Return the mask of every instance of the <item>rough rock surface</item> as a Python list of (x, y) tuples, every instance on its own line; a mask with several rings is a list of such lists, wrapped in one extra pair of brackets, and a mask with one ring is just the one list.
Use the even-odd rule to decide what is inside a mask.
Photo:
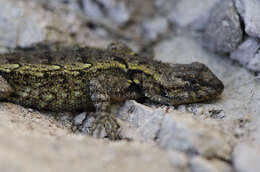
[[(12, 0), (8, 1), (4, 0), (0, 0), (0, 32), (5, 34), (0, 34), (0, 50), (5, 51), (4, 47), (8, 48), (21, 47), (26, 47), (31, 45), (35, 43), (44, 42), (59, 42), (63, 43), (67, 45), (80, 44), (96, 46), (103, 46), (105, 41), (102, 37), (104, 33), (100, 34), (96, 31), (91, 30), (85, 26), (84, 20), (80, 20), (76, 14), (68, 13), (69, 10), (59, 9), (55, 12), (51, 10), (44, 9), (42, 4), (32, 1), (19, 1)], [(102, 39), (102, 42), (99, 41)]]
[(235, 169), (238, 172), (242, 172), (246, 171), (247, 172), (256, 172), (260, 171), (259, 157), (260, 153), (260, 146), (258, 142), (258, 144), (246, 143), (241, 143), (236, 146), (233, 153), (233, 161)]
[(123, 25), (129, 20), (130, 16), (129, 12), (127, 9), (126, 5), (123, 1), (107, 0), (99, 0), (95, 1), (89, 0), (84, 0), (83, 2), (82, 0), (84, 11), (86, 14), (88, 16), (93, 20), (97, 22), (100, 22), (108, 24), (109, 23), (113, 25), (113, 27), (118, 27)]
[[(172, 0), (164, 0), (163, 3), (157, 3), (162, 6), (167, 6), (167, 8), (171, 7), (168, 17), (170, 21), (177, 24), (182, 27), (188, 27), (197, 30), (201, 30), (205, 28), (205, 25), (207, 21), (212, 9), (214, 6), (219, 0), (201, 0), (199, 4), (198, 1), (194, 0), (181, 0), (170, 2), (168, 2)], [(168, 5), (171, 4), (172, 6)]]
[(225, 172), (233, 172), (233, 170), (229, 165), (228, 163), (214, 159), (208, 160), (199, 156), (195, 156), (190, 160), (190, 164), (191, 170), (193, 172), (220, 172), (218, 171)]
[(208, 158), (213, 158), (215, 157), (227, 160), (230, 160), (231, 150), (231, 145), (227, 144), (229, 143), (228, 139), (231, 139), (220, 130), (221, 129), (216, 127), (216, 124), (212, 124), (212, 120), (202, 122), (193, 117), (188, 114), (182, 113), (184, 114), (168, 113), (165, 117), (161, 124), (162, 126), (158, 135), (157, 141), (159, 145), (166, 149), (175, 149), (186, 152), (191, 155), (195, 155), (198, 154)]
[(167, 32), (168, 27), (168, 23), (166, 18), (160, 17), (156, 17), (158, 18), (154, 18), (143, 23), (142, 28), (144, 36), (144, 38), (148, 41), (153, 41), (157, 40), (160, 36)]
[(249, 36), (260, 38), (260, 15), (259, 11), (260, 7), (260, 1), (256, 0), (234, 0), (236, 7), (242, 18), (245, 24), (245, 31)]
[[(124, 171), (128, 172), (135, 171), (148, 171), (155, 172), (160, 171), (163, 167), (163, 170), (168, 172), (178, 170), (178, 167), (174, 168), (168, 159), (167, 153), (159, 149), (147, 144), (142, 144), (134, 142), (130, 143), (125, 142), (107, 143), (101, 140), (97, 140), (84, 136), (68, 136), (56, 137), (48, 135), (44, 136), (26, 135), (17, 134), (12, 128), (5, 129), (1, 126), (0, 135), (1, 139), (0, 146), (0, 150), (1, 154), (0, 159), (0, 171), (64, 171), (66, 172), (73, 171), (110, 171), (119, 172)], [(10, 115), (1, 113), (0, 115), (3, 116)]]
[[(162, 166), (165, 171), (177, 170), (184, 167), (183, 161), (184, 157), (179, 152), (172, 152), (171, 155), (155, 147), (148, 144), (142, 144), (135, 142), (127, 142), (123, 141), (117, 142), (107, 142), (91, 138), (86, 136), (74, 135), (65, 125), (61, 123), (61, 120), (57, 120), (51, 115), (39, 113), (32, 110), (28, 110), (17, 105), (6, 103), (1, 103), (0, 106), (0, 135), (1, 139), (0, 144), (0, 170), (3, 171), (116, 171), (145, 171), (147, 170), (156, 172), (161, 170)], [(179, 163), (175, 162), (175, 166), (171, 164), (171, 159), (176, 160), (180, 157)]]
[(243, 32), (241, 28), (239, 17), (237, 12), (232, 1), (233, 0), (227, 0), (219, 2), (216, 6), (215, 6), (211, 12), (205, 31), (205, 37), (207, 40), (205, 46), (211, 50), (216, 52), (227, 53), (232, 51), (235, 50), (238, 45), (242, 40), (243, 36)]
[(260, 53), (259, 51), (260, 47), (260, 43), (258, 39), (250, 37), (249, 37), (242, 43), (241, 43), (237, 49), (231, 53), (230, 57), (238, 61), (243, 65), (249, 69), (253, 71), (260, 72)]
[[(118, 115), (119, 113), (118, 118), (130, 124), (129, 128), (126, 128), (126, 131), (123, 131), (123, 137), (131, 138), (136, 140), (140, 139), (142, 141), (150, 142), (154, 140), (157, 136), (158, 132), (159, 131), (161, 127), (161, 123), (165, 115), (165, 111), (162, 109), (152, 109), (148, 107), (141, 104), (137, 103), (134, 101), (127, 101), (124, 106), (120, 109), (119, 110)], [(130, 129), (134, 127), (134, 131)], [(134, 135), (131, 134), (136, 134)]]

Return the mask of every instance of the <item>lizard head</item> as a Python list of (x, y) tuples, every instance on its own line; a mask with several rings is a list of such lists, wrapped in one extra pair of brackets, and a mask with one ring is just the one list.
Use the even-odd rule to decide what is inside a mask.
[(171, 66), (164, 76), (169, 76), (160, 83), (162, 84), (161, 91), (161, 95), (162, 95), (170, 100), (168, 101), (175, 105), (180, 104), (198, 102), (213, 99), (222, 93), (224, 89), (224, 85), (212, 72), (208, 67), (201, 63), (196, 62), (191, 64), (183, 65), (171, 65)]
[[(191, 103), (204, 101), (216, 98), (218, 96), (223, 92), (224, 88), (223, 84), (212, 72), (207, 66), (199, 62), (195, 62), (190, 64), (175, 64), (157, 63), (156, 67), (151, 70), (156, 71), (153, 76), (155, 79), (148, 80), (148, 78), (146, 82), (143, 82), (143, 87), (147, 97), (152, 101), (158, 102), (164, 104), (176, 105), (181, 104)], [(151, 82), (156, 82), (152, 84)]]

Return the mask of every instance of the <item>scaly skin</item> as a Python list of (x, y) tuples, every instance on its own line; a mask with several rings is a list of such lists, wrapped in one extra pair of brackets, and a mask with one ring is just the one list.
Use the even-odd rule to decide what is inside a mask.
[(8, 94), (0, 94), (0, 98), (23, 106), (54, 111), (73, 111), (83, 109), (95, 109), (97, 114), (104, 114), (109, 112), (110, 103), (132, 99), (145, 98), (152, 102), (169, 105), (175, 105), (198, 102), (214, 99), (223, 92), (224, 87), (221, 81), (203, 64), (197, 62), (189, 64), (172, 64), (164, 63), (139, 56), (126, 46), (111, 44), (106, 50), (94, 48), (81, 48), (67, 49), (56, 51), (39, 51), (35, 52), (4, 54), (0, 56), (0, 75), (5, 79), (12, 89), (9, 89)]

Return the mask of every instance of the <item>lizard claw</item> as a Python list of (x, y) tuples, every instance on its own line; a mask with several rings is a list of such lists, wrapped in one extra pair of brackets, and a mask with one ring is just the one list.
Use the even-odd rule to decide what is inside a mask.
[[(102, 112), (102, 113), (97, 116), (98, 115), (92, 115), (87, 118), (89, 118), (94, 117), (95, 119), (89, 123), (88, 130), (88, 134), (92, 136), (100, 138), (101, 137), (106, 136), (111, 140), (118, 140), (120, 139), (119, 132), (120, 125), (118, 124), (116, 119), (114, 115), (109, 113)], [(104, 131), (105, 133), (105, 134), (103, 133)]]
[(108, 138), (111, 140), (117, 140), (121, 139), (119, 134), (120, 130), (120, 126), (117, 121), (115, 116), (112, 114), (106, 112), (102, 112), (100, 113), (91, 113), (83, 118), (80, 123), (74, 123), (72, 127), (72, 131), (75, 132), (87, 133), (88, 135), (93, 136), (97, 138)]

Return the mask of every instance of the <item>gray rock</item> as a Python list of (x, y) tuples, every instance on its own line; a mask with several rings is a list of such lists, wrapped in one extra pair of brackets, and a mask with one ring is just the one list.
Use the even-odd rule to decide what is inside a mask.
[[(1, 32), (0, 39), (0, 46), (2, 47), (6, 47), (4, 46), (15, 48), (13, 47), (17, 46), (17, 42), (21, 41), (22, 46), (27, 44), (27, 42), (19, 39), (19, 34), (18, 29), (20, 29), (24, 37), (27, 34), (23, 34), (24, 21), (26, 23), (27, 16), (25, 16), (25, 12), (23, 8), (13, 1), (8, 2), (4, 1), (0, 1), (0, 21), (1, 19), (0, 26), (0, 34)], [(41, 40), (41, 35), (36, 35), (29, 41), (28, 45), (30, 43), (36, 42)], [(31, 25), (30, 31), (34, 31), (36, 33), (40, 33), (38, 32), (39, 28), (35, 25)], [(28, 21), (27, 24), (29, 23)]]
[[(19, 134), (10, 128), (5, 130), (1, 125), (0, 138), (1, 136), (0, 149), (1, 154), (0, 157), (0, 170), (9, 172), (18, 171), (22, 172), (35, 171), (43, 172), (46, 171), (61, 171), (68, 172), (75, 171), (82, 172), (89, 171), (102, 172), (106, 171), (121, 172), (133, 172), (131, 171), (142, 172), (146, 171), (153, 172), (159, 172), (163, 167), (163, 171), (168, 172), (176, 171), (175, 167), (169, 162), (167, 153), (159, 149), (148, 144), (142, 144), (135, 142), (128, 143), (126, 142), (120, 142), (110, 143), (83, 136), (68, 136), (64, 135), (58, 138), (50, 135), (51, 133), (45, 135), (41, 135), (36, 136), (32, 134), (28, 135)], [(32, 130), (31, 128), (27, 127), (27, 130)], [(3, 115), (1, 112), (1, 120)]]
[(216, 172), (219, 170), (217, 169), (207, 160), (201, 157), (197, 156), (195, 157), (193, 157), (190, 162), (191, 172)]
[(251, 128), (254, 132), (249, 136), (251, 136), (251, 140), (253, 140), (253, 143), (256, 144), (260, 145), (260, 121), (258, 121), (258, 123), (255, 128), (255, 126), (251, 126), (253, 127)]
[(199, 156), (194, 156), (196, 157), (192, 157), (190, 161), (190, 171), (193, 172), (233, 172), (233, 171), (232, 167), (228, 164), (226, 162), (215, 159), (211, 160), (208, 160), (204, 158)]
[(142, 24), (142, 30), (144, 37), (147, 41), (154, 41), (158, 39), (160, 35), (161, 35), (167, 32), (168, 27), (168, 23), (166, 18), (161, 17), (157, 17), (146, 21)]
[(161, 109), (153, 109), (138, 103), (134, 101), (127, 101), (123, 107), (119, 109), (118, 117), (123, 121), (128, 122), (131, 126), (129, 127), (134, 129), (136, 134), (135, 135), (131, 134), (134, 132), (129, 130), (127, 131), (123, 131), (123, 137), (138, 139), (142, 138), (142, 141), (150, 142), (154, 140), (161, 126), (162, 119), (164, 118), (165, 112)]
[(102, 42), (100, 42), (98, 31), (96, 32), (90, 31), (88, 27), (86, 27), (85, 22), (76, 14), (69, 10), (66, 6), (61, 6), (64, 8), (55, 8), (55, 10), (49, 10), (43, 7), (44, 5), (35, 1), (0, 0), (0, 46), (2, 48), (4, 47), (13, 48), (17, 46), (24, 47), (30, 46), (35, 43), (44, 42), (58, 42), (66, 44), (64, 45), (84, 44), (88, 44), (97, 45), (101, 46), (105, 41), (104, 37), (102, 38)]
[(95, 1), (91, 0), (82, 0), (83, 4), (84, 10), (87, 16), (91, 18), (96, 22), (98, 23), (99, 22), (103, 23), (108, 24), (114, 28), (124, 25), (129, 19), (130, 18), (130, 14), (126, 7), (126, 3), (125, 5), (124, 1), (106, 0), (99, 0)]
[(174, 3), (170, 2), (172, 0), (168, 0), (167, 3), (165, 0), (166, 5), (173, 3), (172, 4), (172, 8), (169, 13), (168, 17), (171, 22), (173, 22), (182, 27), (188, 27), (196, 30), (200, 30), (204, 29), (206, 23), (211, 12), (211, 10), (214, 6), (220, 0), (200, 0), (199, 4), (198, 1), (194, 0), (180, 0)]
[[(184, 35), (179, 35), (171, 39), (164, 41), (160, 42), (155, 48), (155, 58), (164, 62), (177, 63), (190, 63), (195, 61), (199, 61), (208, 65), (210, 65), (210, 59), (212, 59), (217, 58), (214, 56), (207, 52), (201, 47), (200, 43), (193, 39), (190, 35), (186, 34)], [(213, 63), (212, 67), (216, 66)]]
[(238, 14), (231, 0), (227, 0), (219, 2), (216, 6), (215, 6), (211, 12), (211, 14), (205, 30), (205, 37), (207, 41), (206, 40), (205, 46), (211, 50), (216, 52), (223, 53), (227, 53), (235, 50), (238, 45), (242, 40), (243, 36), (243, 32), (240, 25), (240, 22)]
[(196, 119), (192, 117), (187, 113), (180, 114), (176, 113), (168, 113), (164, 118), (162, 122), (162, 126), (159, 133), (158, 132), (158, 137), (157, 141), (159, 145), (166, 149), (175, 149), (186, 152), (191, 155), (199, 154), (203, 156), (211, 158), (216, 157), (221, 158), (226, 160), (230, 160), (231, 156), (231, 147), (229, 144), (229, 138), (219, 129), (213, 125), (210, 125), (210, 122), (205, 123)]
[(79, 114), (73, 119), (74, 121), (74, 125), (78, 125), (82, 124), (82, 123), (86, 117), (87, 113), (86, 115), (86, 112), (83, 112)]
[(157, 12), (162, 15), (167, 16), (176, 6), (181, 0), (155, 0), (154, 2)]
[(259, 158), (260, 154), (260, 144), (253, 144), (249, 142), (245, 143), (242, 143), (237, 145), (234, 150), (233, 155), (233, 161), (234, 167), (237, 172), (259, 172), (260, 170)]
[(179, 170), (177, 171), (184, 172), (188, 172), (189, 166), (189, 161), (188, 157), (185, 153), (177, 151), (178, 150), (167, 150), (168, 157), (170, 162), (173, 166), (174, 167), (177, 169)]
[(239, 45), (238, 49), (237, 49), (231, 53), (230, 57), (238, 61), (247, 68), (254, 71), (259, 72), (260, 70), (260, 54), (259, 50), (260, 48), (260, 44), (259, 40), (256, 39), (251, 37), (248, 37), (244, 42)]
[(82, 10), (81, 3), (80, 5), (81, 1), (80, 3), (81, 0), (33, 0), (31, 1), (36, 1), (37, 3), (41, 3), (45, 5), (46, 6), (47, 6), (51, 9), (60, 8), (64, 8), (64, 6), (66, 6), (73, 10), (75, 10), (75, 12), (78, 12)]
[(260, 7), (260, 1), (256, 0), (234, 0), (236, 7), (242, 18), (245, 24), (245, 31), (249, 36), (260, 38), (260, 15), (259, 11)]
[(173, 152), (172, 156), (176, 155), (175, 159), (178, 163), (171, 163), (169, 153), (155, 147), (149, 144), (142, 144), (134, 141), (130, 142), (123, 141), (113, 142), (104, 141), (100, 139), (94, 139), (84, 135), (76, 135), (70, 131), (70, 126), (65, 127), (60, 121), (54, 120), (55, 112), (48, 115), (33, 111), (31, 112), (20, 106), (9, 103), (4, 103), (0, 102), (0, 136), (1, 140), (0, 145), (0, 171), (6, 171), (10, 172), (17, 171), (23, 172), (28, 171), (62, 171), (66, 172), (75, 171), (95, 171), (99, 172), (108, 171), (119, 172), (124, 171), (128, 172), (133, 171), (144, 171), (155, 172), (159, 171), (163, 168), (165, 172), (177, 171), (182, 164), (186, 164), (185, 155), (181, 156), (181, 153)]

